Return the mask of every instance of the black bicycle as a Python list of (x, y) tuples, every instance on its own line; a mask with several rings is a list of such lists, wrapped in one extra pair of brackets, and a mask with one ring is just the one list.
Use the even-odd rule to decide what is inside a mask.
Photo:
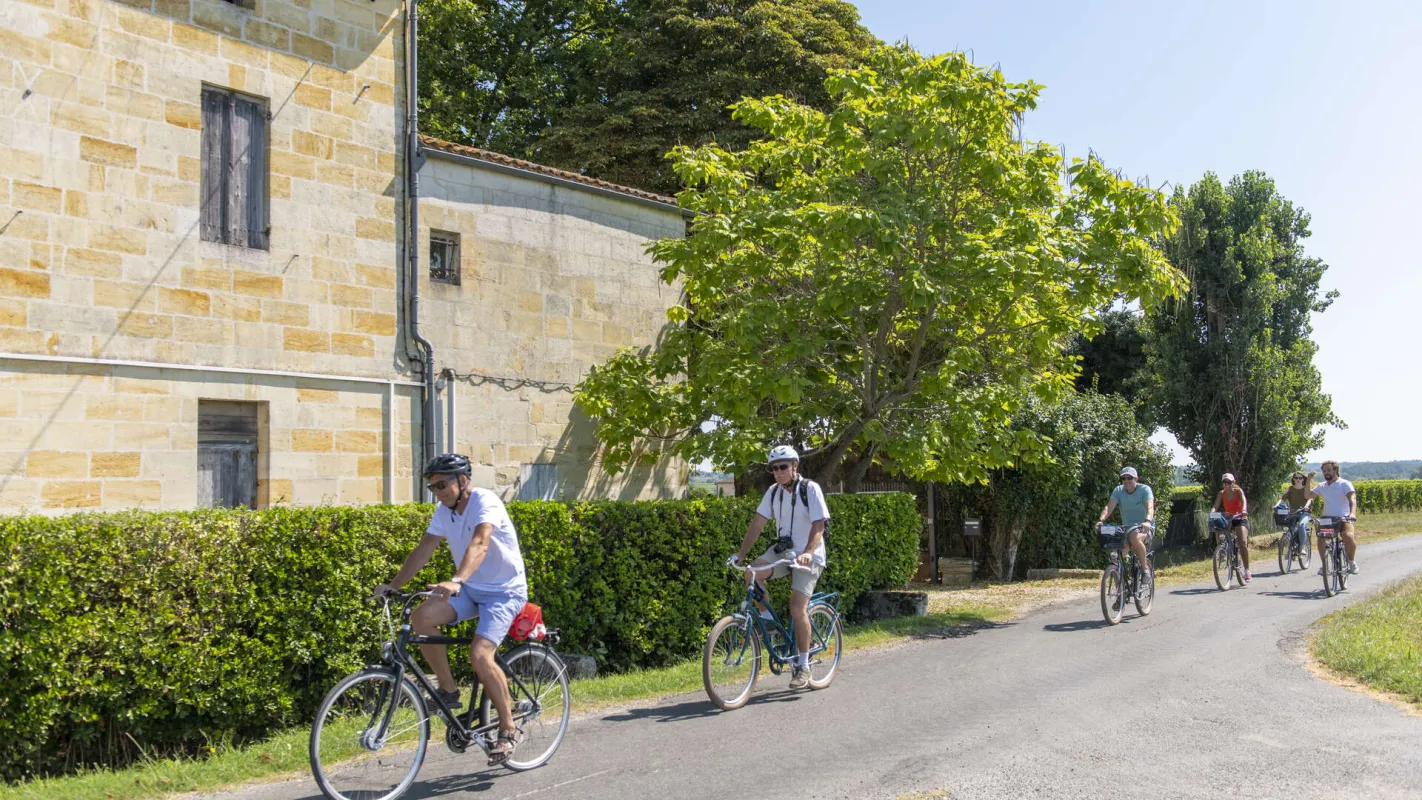
[(1218, 542), (1214, 550), (1213, 563), (1213, 573), (1216, 584), (1221, 591), (1226, 591), (1237, 586), (1244, 586), (1244, 570), (1234, 529), (1236, 524), (1246, 519), (1244, 514), (1228, 515), (1218, 512), (1211, 512), (1209, 520), (1211, 529), (1217, 536)]
[(1347, 555), (1341, 531), (1342, 523), (1354, 521), (1352, 517), (1319, 517), (1318, 535), (1323, 545), (1321, 562), (1323, 582), (1326, 595), (1331, 598), (1346, 589), (1350, 572), (1351, 562)]
[(1306, 570), (1310, 564), (1312, 552), (1310, 530), (1313, 524), (1310, 512), (1304, 509), (1290, 511), (1286, 506), (1276, 506), (1274, 510), (1274, 522), (1285, 529), (1277, 544), (1279, 566), (1281, 574), (1288, 574), (1295, 563), (1300, 570)]
[[(382, 647), (381, 660), (340, 680), (320, 704), (310, 738), (310, 762), (317, 785), (330, 800), (394, 800), (410, 787), (423, 763), (431, 733), (431, 706), (443, 727), (446, 746), (460, 754), (473, 745), (488, 753), (497, 736), (498, 718), (487, 691), (476, 690), (467, 711), (456, 715), (435, 693), (435, 685), (419, 668), (407, 650), (409, 644), (469, 645), (472, 638), (415, 635), (409, 621), (415, 599), (436, 596), (436, 592), (394, 592), (384, 596), (383, 616), (391, 637)], [(559, 635), (550, 629), (542, 641), (524, 643), (494, 657), (508, 678), (512, 714), (523, 738), (513, 754), (502, 764), (518, 772), (543, 765), (558, 747), (568, 726), (571, 703), (567, 668), (553, 649)], [(392, 622), (391, 602), (402, 604), (399, 627)]]
[(1128, 543), (1130, 534), (1140, 531), (1153, 538), (1153, 530), (1147, 522), (1127, 530), (1120, 527), (1101, 524), (1097, 526), (1098, 543), (1104, 548), (1111, 551), (1110, 562), (1103, 572), (1100, 589), (1102, 614), (1111, 625), (1117, 625), (1123, 617), (1125, 605), (1128, 601), (1133, 601), (1140, 615), (1145, 616), (1151, 613), (1155, 588), (1153, 577), (1152, 549), (1147, 545), (1147, 561), (1152, 567), (1149, 574), (1142, 569)]

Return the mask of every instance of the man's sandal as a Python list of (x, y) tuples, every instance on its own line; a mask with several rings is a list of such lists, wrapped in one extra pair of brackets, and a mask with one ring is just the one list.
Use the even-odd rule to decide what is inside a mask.
[(496, 766), (508, 760), (514, 752), (522, 737), (520, 732), (507, 732), (500, 730), (489, 750), (488, 766)]

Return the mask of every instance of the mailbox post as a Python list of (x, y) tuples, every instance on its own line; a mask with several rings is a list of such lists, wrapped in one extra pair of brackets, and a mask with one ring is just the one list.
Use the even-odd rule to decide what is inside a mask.
[(969, 547), (970, 554), (976, 570), (979, 559), (978, 557), (980, 548), (978, 544), (981, 538), (981, 519), (969, 517), (964, 519), (963, 534), (966, 543)]

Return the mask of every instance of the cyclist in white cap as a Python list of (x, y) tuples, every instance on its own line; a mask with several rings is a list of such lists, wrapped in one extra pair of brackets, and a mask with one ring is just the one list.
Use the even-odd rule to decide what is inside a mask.
[(729, 559), (734, 565), (742, 562), (770, 519), (775, 519), (778, 533), (776, 542), (753, 562), (754, 566), (792, 558), (801, 568), (792, 570), (783, 565), (770, 569), (747, 572), (747, 581), (755, 580), (763, 584), (765, 579), (791, 576), (792, 588), (790, 611), (799, 656), (792, 668), (791, 689), (804, 688), (809, 680), (810, 627), (808, 605), (816, 584), (826, 564), (825, 531), (830, 514), (820, 485), (798, 474), (799, 455), (793, 447), (782, 445), (771, 449), (768, 460), (775, 482), (767, 491), (744, 537), (739, 552)]

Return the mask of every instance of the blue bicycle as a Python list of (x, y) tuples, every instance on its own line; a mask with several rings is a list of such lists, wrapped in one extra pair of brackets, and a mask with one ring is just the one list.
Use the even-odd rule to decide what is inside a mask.
[[(779, 674), (791, 665), (796, 657), (793, 633), (770, 608), (769, 599), (757, 582), (751, 582), (737, 611), (719, 620), (708, 634), (703, 656), (703, 678), (706, 691), (711, 701), (722, 710), (733, 710), (744, 705), (751, 696), (760, 672), (763, 649), (769, 656), (767, 663), (772, 674)], [(838, 608), (840, 596), (838, 592), (814, 594), (808, 608), (811, 633), (809, 686), (813, 689), (827, 688), (835, 677), (842, 650), (842, 629)], [(783, 565), (793, 569), (800, 567), (791, 560), (781, 560), (770, 564), (756, 565), (754, 569), (761, 570)], [(766, 617), (758, 613), (757, 600), (771, 613)], [(732, 566), (744, 573), (751, 567)]]
[(1299, 570), (1306, 570), (1310, 565), (1312, 552), (1310, 531), (1313, 526), (1311, 514), (1307, 509), (1290, 510), (1284, 503), (1275, 507), (1273, 513), (1275, 523), (1286, 529), (1277, 544), (1279, 566), (1281, 574), (1288, 574), (1292, 569), (1293, 564), (1297, 563)]

